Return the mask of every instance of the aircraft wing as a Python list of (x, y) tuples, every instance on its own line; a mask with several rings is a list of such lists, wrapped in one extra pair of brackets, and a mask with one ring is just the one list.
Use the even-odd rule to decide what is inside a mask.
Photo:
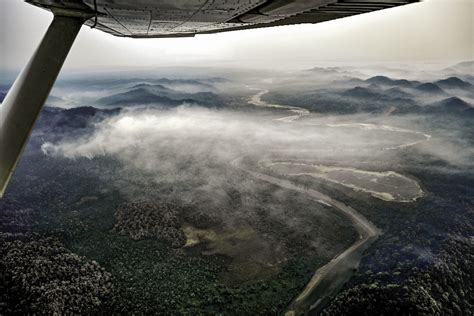
[(182, 37), (236, 30), (307, 23), (316, 23), (399, 6), (415, 2), (419, 0), (25, 0), (31, 4), (55, 11), (67, 9), (92, 12), (94, 16), (87, 20), (85, 24), (115, 36), (138, 38)]

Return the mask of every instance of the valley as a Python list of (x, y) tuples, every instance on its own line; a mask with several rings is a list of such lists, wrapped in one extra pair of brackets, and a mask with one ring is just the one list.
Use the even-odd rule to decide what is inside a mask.
[[(161, 72), (129, 76), (119, 73), (60, 80), (39, 119), (4, 199), (0, 200), (0, 250), (6, 286), (0, 306), (0, 313), (39, 313), (39, 307), (52, 313), (74, 313), (78, 307), (64, 302), (76, 302), (91, 314), (138, 314), (313, 315), (388, 314), (398, 307), (401, 314), (468, 314), (472, 307), (472, 237), (474, 204), (472, 163), (474, 143), (472, 78), (458, 66), (429, 73), (407, 69), (404, 77), (390, 69), (377, 69), (377, 73), (351, 68), (318, 68), (291, 72), (178, 69), (167, 77)], [(55, 296), (39, 290), (62, 284)], [(2, 94), (10, 85), (2, 83)], [(92, 295), (81, 295), (83, 287)]]

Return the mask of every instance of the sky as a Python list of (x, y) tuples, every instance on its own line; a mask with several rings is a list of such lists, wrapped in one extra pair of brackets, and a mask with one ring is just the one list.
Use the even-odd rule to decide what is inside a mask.
[[(302, 69), (324, 64), (355, 63), (448, 63), (474, 59), (474, 0), (429, 0), (419, 3), (314, 25), (287, 26), (253, 30), (239, 31), (177, 39), (140, 39), (118, 38), (84, 26), (81, 31), (64, 66), (64, 71), (72, 70), (105, 69), (175, 66), (199, 66)], [(10, 70), (17, 71), (25, 65), (42, 37), (52, 19), (52, 14), (25, 3), (21, 0), (0, 0), (0, 71)]]

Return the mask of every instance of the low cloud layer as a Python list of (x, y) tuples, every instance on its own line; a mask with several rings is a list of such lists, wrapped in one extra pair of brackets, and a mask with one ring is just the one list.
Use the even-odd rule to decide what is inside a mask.
[[(423, 126), (416, 126), (422, 130), (413, 131), (407, 128), (415, 119), (406, 117), (397, 119), (381, 118), (377, 119), (359, 115), (354, 116), (314, 118), (287, 123), (276, 120), (289, 114), (285, 111), (270, 115), (260, 113), (248, 114), (193, 108), (184, 106), (169, 111), (149, 110), (130, 110), (98, 124), (93, 134), (85, 138), (56, 144), (46, 143), (42, 148), (45, 153), (73, 158), (83, 157), (90, 158), (99, 156), (110, 155), (138, 168), (150, 171), (167, 167), (172, 171), (180, 161), (191, 159), (197, 166), (208, 160), (230, 163), (236, 158), (251, 157), (258, 159), (285, 157), (335, 161), (339, 164), (351, 166), (360, 159), (375, 166), (378, 162), (387, 164), (386, 159), (396, 159), (398, 152), (404, 148), (412, 146), (426, 154), (432, 155), (455, 165), (468, 164), (473, 153), (469, 145), (463, 148), (462, 139), (457, 143), (450, 142), (438, 134), (428, 138)], [(402, 127), (394, 127), (387, 124), (395, 124)], [(454, 138), (454, 134), (445, 136)], [(168, 159), (160, 161), (159, 157)]]

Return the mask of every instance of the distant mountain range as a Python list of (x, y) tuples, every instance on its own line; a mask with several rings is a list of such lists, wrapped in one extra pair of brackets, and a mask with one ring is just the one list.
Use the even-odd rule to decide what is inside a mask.
[(224, 82), (226, 80), (222, 78), (217, 79), (217, 78), (205, 80), (187, 79), (176, 79), (160, 78), (162, 79), (157, 79), (152, 81), (152, 83), (158, 84), (169, 85), (171, 86), (176, 85), (190, 85), (206, 87), (212, 89), (213, 87), (210, 83), (220, 82)]
[(153, 90), (153, 92), (158, 93), (176, 93), (176, 91), (165, 86), (160, 84), (155, 84), (141, 83), (132, 87), (131, 89), (144, 89)]
[(296, 93), (292, 90), (284, 91), (272, 91), (263, 98), (267, 101), (279, 104), (298, 105), (306, 108), (314, 112), (337, 114), (370, 113), (375, 114), (391, 113), (391, 115), (402, 114), (439, 114), (472, 117), (473, 107), (467, 100), (471, 99), (473, 85), (469, 82), (454, 76), (431, 82), (423, 82), (415, 80), (395, 79), (385, 76), (375, 76), (365, 80), (351, 77), (331, 82), (332, 87), (315, 90), (301, 90)]
[(365, 80), (365, 82), (373, 84), (381, 85), (386, 86), (397, 86), (407, 88), (411, 88), (415, 86), (420, 84), (420, 82), (418, 81), (411, 81), (403, 79), (392, 79), (388, 77), (384, 76), (375, 76)]
[[(473, 108), (469, 102), (474, 96), (472, 83), (457, 76), (453, 76), (430, 82), (392, 78), (380, 75), (365, 80), (350, 76), (341, 77), (326, 88), (316, 90), (295, 92), (291, 90), (286, 92), (272, 91), (269, 95), (268, 100), (276, 103), (303, 106), (315, 112), (339, 114), (366, 113), (380, 114), (384, 113), (401, 114), (414, 113), (472, 116)], [(39, 130), (46, 133), (59, 134), (67, 130), (82, 131), (88, 130), (93, 123), (120, 112), (120, 108), (140, 106), (156, 106), (162, 108), (173, 108), (184, 104), (201, 106), (211, 108), (221, 108), (229, 106), (225, 95), (216, 94), (213, 84), (229, 82), (222, 78), (198, 79), (170, 79), (166, 78), (152, 79), (131, 78), (133, 79), (109, 79), (100, 82), (100, 89), (108, 89), (107, 84), (111, 85), (111, 95), (98, 99), (95, 104), (103, 109), (91, 107), (81, 107), (64, 110), (57, 108), (45, 107), (38, 122)], [(325, 73), (340, 73), (344, 70), (335, 66), (331, 68), (314, 68), (309, 71)], [(51, 95), (47, 101), (51, 105), (61, 105), (62, 99)], [(84, 80), (85, 87), (78, 85), (78, 89), (88, 90), (93, 80)], [(5, 97), (8, 86), (0, 86), (0, 101)], [(468, 63), (458, 65), (458, 67), (470, 67)]]
[(374, 101), (388, 102), (404, 100), (405, 101), (409, 101), (413, 96), (409, 93), (405, 91), (400, 88), (396, 87), (385, 89), (377, 85), (372, 83), (370, 86), (364, 87), (359, 86), (343, 91), (341, 95), (348, 97), (359, 99), (359, 100)]
[(419, 91), (431, 93), (437, 93), (439, 94), (445, 92), (441, 89), (468, 89), (473, 87), (472, 84), (459, 78), (454, 76), (434, 82), (427, 82), (423, 83), (419, 81), (408, 80), (404, 79), (394, 79), (384, 76), (376, 76), (365, 80), (366, 83), (379, 85), (382, 86), (409, 88), (415, 89)]
[(100, 105), (113, 106), (126, 106), (141, 105), (158, 104), (164, 106), (177, 106), (186, 102), (186, 101), (190, 102), (193, 100), (175, 100), (155, 94), (143, 88), (133, 89), (129, 91), (122, 93), (116, 94), (99, 99), (97, 103)]
[(133, 86), (129, 91), (101, 98), (97, 102), (98, 105), (105, 106), (112, 106), (116, 107), (125, 106), (148, 105), (155, 105), (165, 107), (175, 107), (184, 104), (200, 105), (207, 107), (221, 107), (223, 102), (217, 94), (209, 92), (185, 93), (168, 88), (161, 84), (149, 84), (144, 83)]
[(444, 69), (445, 72), (457, 72), (471, 74), (471, 75), (474, 74), (474, 61), (465, 61), (467, 62), (462, 62), (449, 67)]
[(184, 85), (200, 87), (202, 89), (213, 90), (216, 83), (222, 83), (229, 82), (229, 79), (217, 77), (211, 78), (187, 79), (152, 78), (141, 78), (137, 77), (131, 78), (104, 78), (100, 77), (96, 78), (66, 80), (61, 80), (56, 83), (56, 86), (61, 87), (67, 86), (68, 87), (97, 88), (105, 88), (130, 86), (131, 85), (143, 83), (152, 84), (161, 84), (165, 86), (173, 86)]

